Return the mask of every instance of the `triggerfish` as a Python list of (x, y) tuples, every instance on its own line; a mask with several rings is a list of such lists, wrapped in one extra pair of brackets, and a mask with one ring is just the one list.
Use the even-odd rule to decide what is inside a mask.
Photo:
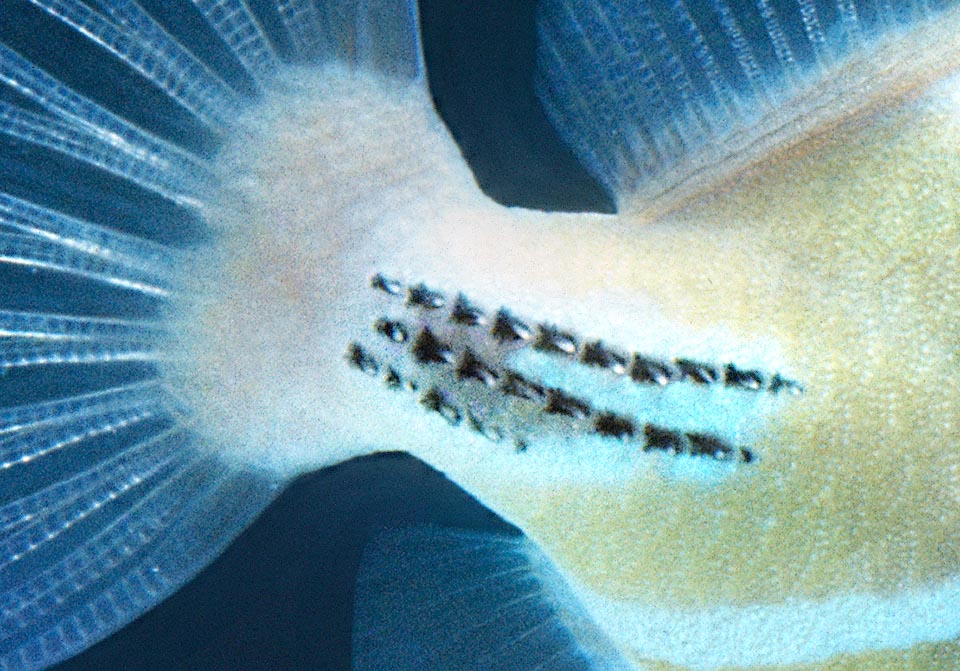
[(551, 212), (503, 206), (484, 194), (432, 104), (414, 0), (9, 0), (0, 17), (0, 671), (43, 669), (92, 645), (170, 595), (208, 563), (299, 474), (377, 452), (404, 450), (437, 469), (524, 533), (513, 537), (431, 527), (388, 529), (368, 546), (358, 575), (352, 645), (354, 670), (846, 669), (960, 670), (960, 74), (960, 5), (944, 0), (540, 0), (535, 88), (552, 125), (616, 205), (616, 214)]

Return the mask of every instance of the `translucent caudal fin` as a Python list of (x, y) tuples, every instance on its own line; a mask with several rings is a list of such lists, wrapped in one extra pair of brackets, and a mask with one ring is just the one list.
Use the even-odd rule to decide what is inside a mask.
[(385, 3), (374, 0), (277, 0), (276, 5), (286, 36), (295, 48), (298, 58), (308, 60), (331, 59), (350, 64), (370, 71), (412, 79), (424, 76), (419, 38), (417, 3), (409, 0), (389, 0)]
[(532, 542), (522, 538), (431, 527), (417, 527), (384, 531), (365, 549), (357, 579), (353, 637), (354, 671), (457, 671), (493, 669), (504, 671), (625, 671), (629, 668), (590, 620), (552, 566)]
[(2, 483), (4, 496), (0, 514), (0, 668), (11, 671), (43, 668), (91, 645), (166, 597), (209, 561), (270, 501), (275, 487), (254, 474), (231, 471), (192, 446), (190, 433), (172, 419), (155, 384), (140, 383), (111, 387), (96, 393), (8, 408), (2, 412)]
[(539, 5), (537, 85), (539, 96), (563, 138), (624, 209), (662, 211), (720, 181), (772, 151), (784, 149), (816, 131), (900, 94), (957, 63), (956, 2), (862, 2), (855, 0), (548, 0)]
[(206, 0), (142, 3), (131, 0), (13, 0), (0, 3), (0, 671), (28, 671), (47, 667), (102, 639), (171, 594), (215, 557), (269, 503), (284, 484), (283, 477), (222, 460), (223, 445), (213, 444), (164, 366), (178, 352), (178, 327), (170, 318), (189, 297), (186, 259), (217, 244), (208, 217), (222, 187), (212, 169), (218, 145), (285, 66), (339, 61), (405, 79), (423, 79), (415, 1), (329, 2)]

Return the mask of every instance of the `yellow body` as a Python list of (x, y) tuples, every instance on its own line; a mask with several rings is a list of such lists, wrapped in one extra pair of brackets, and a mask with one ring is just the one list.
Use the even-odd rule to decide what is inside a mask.
[[(956, 113), (919, 102), (851, 129), (844, 127), (810, 151), (794, 154), (746, 178), (727, 192), (708, 198), (646, 228), (631, 286), (654, 299), (684, 328), (705, 333), (716, 328), (744, 341), (772, 339), (806, 387), (803, 396), (784, 404), (756, 439), (761, 462), (716, 488), (651, 476), (603, 488), (592, 482), (547, 486), (512, 481), (507, 473), (497, 473), (497, 482), (467, 485), (538, 541), (579, 584), (610, 599), (695, 609), (708, 604), (765, 604), (796, 598), (815, 601), (854, 591), (885, 594), (946, 582), (960, 570), (960, 344), (955, 323), (960, 312), (960, 138)], [(788, 668), (960, 669), (960, 647), (955, 642), (884, 654), (872, 653), (827, 665)]]
[(630, 271), (616, 277), (618, 284), (654, 301), (676, 326), (691, 333), (721, 331), (742, 342), (773, 340), (807, 391), (784, 404), (756, 439), (761, 462), (719, 489), (655, 479), (597, 491), (592, 482), (520, 495), (509, 515), (549, 548), (561, 553), (585, 583), (605, 593), (667, 599), (680, 604), (739, 599), (750, 601), (797, 595), (818, 597), (855, 585), (864, 589), (895, 589), (954, 574), (960, 554), (960, 379), (957, 370), (960, 342), (955, 325), (960, 308), (960, 152), (948, 150), (960, 119), (916, 108), (863, 127), (855, 143), (845, 136), (746, 179), (735, 189), (643, 228), (624, 255), (633, 255)]

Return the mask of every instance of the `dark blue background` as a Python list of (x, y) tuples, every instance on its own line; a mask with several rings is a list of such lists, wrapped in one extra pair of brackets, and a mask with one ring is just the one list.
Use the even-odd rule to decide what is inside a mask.
[[(348, 670), (353, 581), (363, 544), (377, 528), (400, 523), (430, 522), (467, 528), (506, 529), (505, 524), (437, 472), (403, 454), (385, 454), (355, 461), (300, 478), (217, 561), (174, 596), (109, 639), (56, 668), (60, 671), (127, 670)], [(559, 142), (539, 108), (532, 87), (535, 42), (534, 1), (500, 0), (467, 3), (456, 0), (423, 0), (421, 11), (428, 69), (435, 101), (487, 193), (506, 204), (553, 209), (612, 210), (612, 203), (582, 171)]]

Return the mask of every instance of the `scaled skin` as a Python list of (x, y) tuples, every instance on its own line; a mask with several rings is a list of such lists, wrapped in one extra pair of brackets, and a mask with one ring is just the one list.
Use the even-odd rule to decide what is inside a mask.
[[(596, 603), (651, 604), (668, 610), (778, 603), (790, 598), (815, 601), (851, 593), (889, 594), (948, 581), (960, 568), (960, 393), (956, 315), (960, 313), (960, 104), (948, 84), (889, 109), (840, 124), (658, 217), (549, 214), (504, 208), (483, 197), (421, 91), (336, 69), (310, 77), (300, 72), (249, 117), (221, 158), (226, 183), (239, 185), (208, 218), (221, 224), (221, 252), (201, 259), (200, 287), (222, 286), (179, 316), (189, 333), (173, 373), (207, 428), (210, 444), (228, 445), (228, 458), (290, 475), (378, 449), (405, 449), (438, 467), (540, 544), (580, 591), (605, 629), (628, 652), (630, 633), (617, 630), (617, 611)], [(669, 459), (615, 446), (599, 457), (580, 446), (542, 444), (522, 455), (447, 426), (416, 403), (372, 384), (343, 362), (347, 342), (364, 337), (374, 313), (367, 284), (377, 271), (467, 294), (490, 309), (500, 306), (635, 350), (748, 362), (788, 373), (805, 384), (804, 395), (749, 408), (734, 431), (761, 454), (759, 462), (707, 482), (670, 476)], [(956, 642), (917, 645), (906, 651), (869, 652), (789, 669), (958, 669)], [(684, 668), (655, 663), (644, 668)]]

